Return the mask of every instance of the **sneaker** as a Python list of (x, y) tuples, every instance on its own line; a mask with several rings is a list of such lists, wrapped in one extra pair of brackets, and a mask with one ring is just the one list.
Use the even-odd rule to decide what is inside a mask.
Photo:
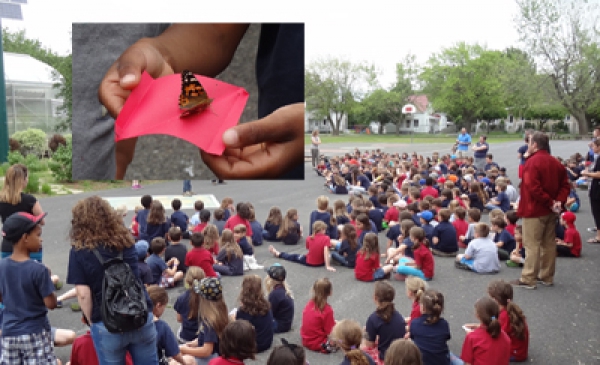
[(519, 265), (519, 264), (510, 260), (507, 260), (506, 262), (506, 266), (509, 267), (518, 267)]
[(525, 282), (520, 281), (520, 279), (515, 280), (511, 281), (510, 280), (510, 284), (516, 287), (521, 287), (527, 289), (536, 289), (536, 285), (524, 283)]
[(597, 231), (597, 228), (595, 227), (591, 227), (593, 228), (588, 228), (587, 231), (591, 233), (593, 233)]
[(62, 301), (57, 301), (56, 308), (62, 308), (63, 306), (63, 305)]
[(538, 278), (537, 279), (536, 278), (537, 282), (537, 283), (543, 285), (547, 287), (552, 287), (554, 284), (551, 282), (545, 282)]

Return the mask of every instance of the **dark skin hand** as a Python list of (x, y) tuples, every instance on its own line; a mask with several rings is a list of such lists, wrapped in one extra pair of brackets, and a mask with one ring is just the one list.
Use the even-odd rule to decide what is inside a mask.
[[(108, 70), (99, 88), (99, 99), (114, 118), (119, 114), (132, 90), (139, 83), (143, 70), (147, 71), (154, 78), (165, 76), (187, 69), (200, 74), (214, 76), (221, 72), (229, 63), (238, 44), (247, 29), (247, 25), (237, 24), (204, 25), (200, 24), (181, 24), (172, 26), (159, 37), (142, 39), (127, 49)], [(232, 127), (223, 134), (222, 138), (226, 148), (222, 156), (211, 155), (200, 150), (201, 157), (209, 168), (221, 179), (233, 179), (276, 178), (298, 164), (302, 164), (304, 159), (304, 103), (297, 103), (280, 108), (264, 118)], [(116, 142), (116, 179), (123, 179), (128, 165), (132, 162), (137, 138)], [(182, 38), (194, 36), (194, 47), (185, 47), (181, 43)], [(205, 60), (201, 65), (193, 64), (199, 59)], [(212, 57), (204, 57), (204, 52)], [(198, 54), (189, 51), (197, 50)]]

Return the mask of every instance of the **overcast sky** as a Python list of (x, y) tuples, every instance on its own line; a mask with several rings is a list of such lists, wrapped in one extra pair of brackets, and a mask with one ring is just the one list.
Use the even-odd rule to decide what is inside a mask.
[[(461, 41), (485, 44), (492, 49), (501, 49), (518, 44), (518, 36), (513, 20), (518, 8), (514, 0), (444, 0), (340, 2), (324, 0), (318, 2), (304, 1), (291, 5), (287, 2), (271, 1), (229, 1), (205, 2), (174, 0), (166, 2), (145, 0), (105, 0), (93, 2), (77, 0), (28, 0), (28, 4), (22, 6), (24, 21), (2, 19), (2, 26), (14, 31), (24, 28), (28, 37), (39, 39), (43, 45), (63, 55), (71, 51), (71, 22), (147, 22), (206, 21), (306, 21), (306, 58), (307, 62), (323, 57), (334, 56), (357, 62), (366, 61), (374, 63), (383, 73), (379, 80), (383, 86), (388, 86), (395, 78), (395, 64), (409, 53), (415, 54), (419, 62), (425, 62), (431, 54)], [(229, 6), (233, 3), (237, 3), (236, 10), (223, 11), (220, 6)]]

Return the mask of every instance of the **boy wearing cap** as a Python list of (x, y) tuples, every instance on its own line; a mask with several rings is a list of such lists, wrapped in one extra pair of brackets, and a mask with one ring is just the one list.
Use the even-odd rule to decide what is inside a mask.
[(429, 223), (433, 220), (433, 214), (430, 210), (426, 210), (419, 213), (418, 214), (420, 220), (421, 226), (421, 227), (424, 231), (426, 237), (429, 242), (433, 242), (432, 241), (434, 226)]
[(36, 261), (30, 259), (30, 253), (40, 251), (42, 242), (41, 235), (42, 230), (40, 224), (47, 213), (37, 216), (22, 212), (9, 216), (2, 227), (2, 236), (13, 243), (13, 252), (9, 257), (0, 261), (0, 300), (5, 306), (3, 316), (0, 363), (7, 364), (20, 363), (26, 358), (34, 364), (50, 364), (54, 365), (57, 361), (53, 349), (50, 325), (47, 316), (47, 310), (56, 308), (57, 300), (54, 292), (54, 288), (48, 268)]
[(147, 263), (145, 261), (148, 255), (149, 251), (149, 246), (148, 242), (144, 240), (140, 240), (135, 243), (135, 246), (138, 257), (138, 270), (140, 274), (140, 278), (142, 282), (146, 287), (153, 284), (153, 278), (151, 270)]
[(556, 237), (557, 251), (557, 256), (562, 257), (580, 257), (582, 245), (580, 235), (574, 224), (576, 216), (573, 212), (568, 211), (563, 213), (560, 218), (560, 224), (565, 227), (564, 240)]
[(266, 269), (268, 276), (265, 281), (265, 287), (268, 294), (268, 301), (269, 301), (273, 316), (273, 327), (274, 333), (282, 333), (290, 331), (294, 316), (294, 302), (291, 291), (285, 282), (286, 276), (286, 271), (284, 267), (279, 264), (274, 264)]

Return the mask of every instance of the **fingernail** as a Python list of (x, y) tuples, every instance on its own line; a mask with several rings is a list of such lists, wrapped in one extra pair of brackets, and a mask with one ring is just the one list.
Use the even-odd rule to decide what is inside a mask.
[(239, 142), (239, 138), (238, 134), (235, 130), (231, 129), (229, 129), (223, 133), (223, 138), (222, 136), (223, 142), (227, 145), (235, 145)]
[(121, 83), (124, 84), (126, 84), (135, 82), (135, 75), (130, 74), (126, 74), (121, 80)]

